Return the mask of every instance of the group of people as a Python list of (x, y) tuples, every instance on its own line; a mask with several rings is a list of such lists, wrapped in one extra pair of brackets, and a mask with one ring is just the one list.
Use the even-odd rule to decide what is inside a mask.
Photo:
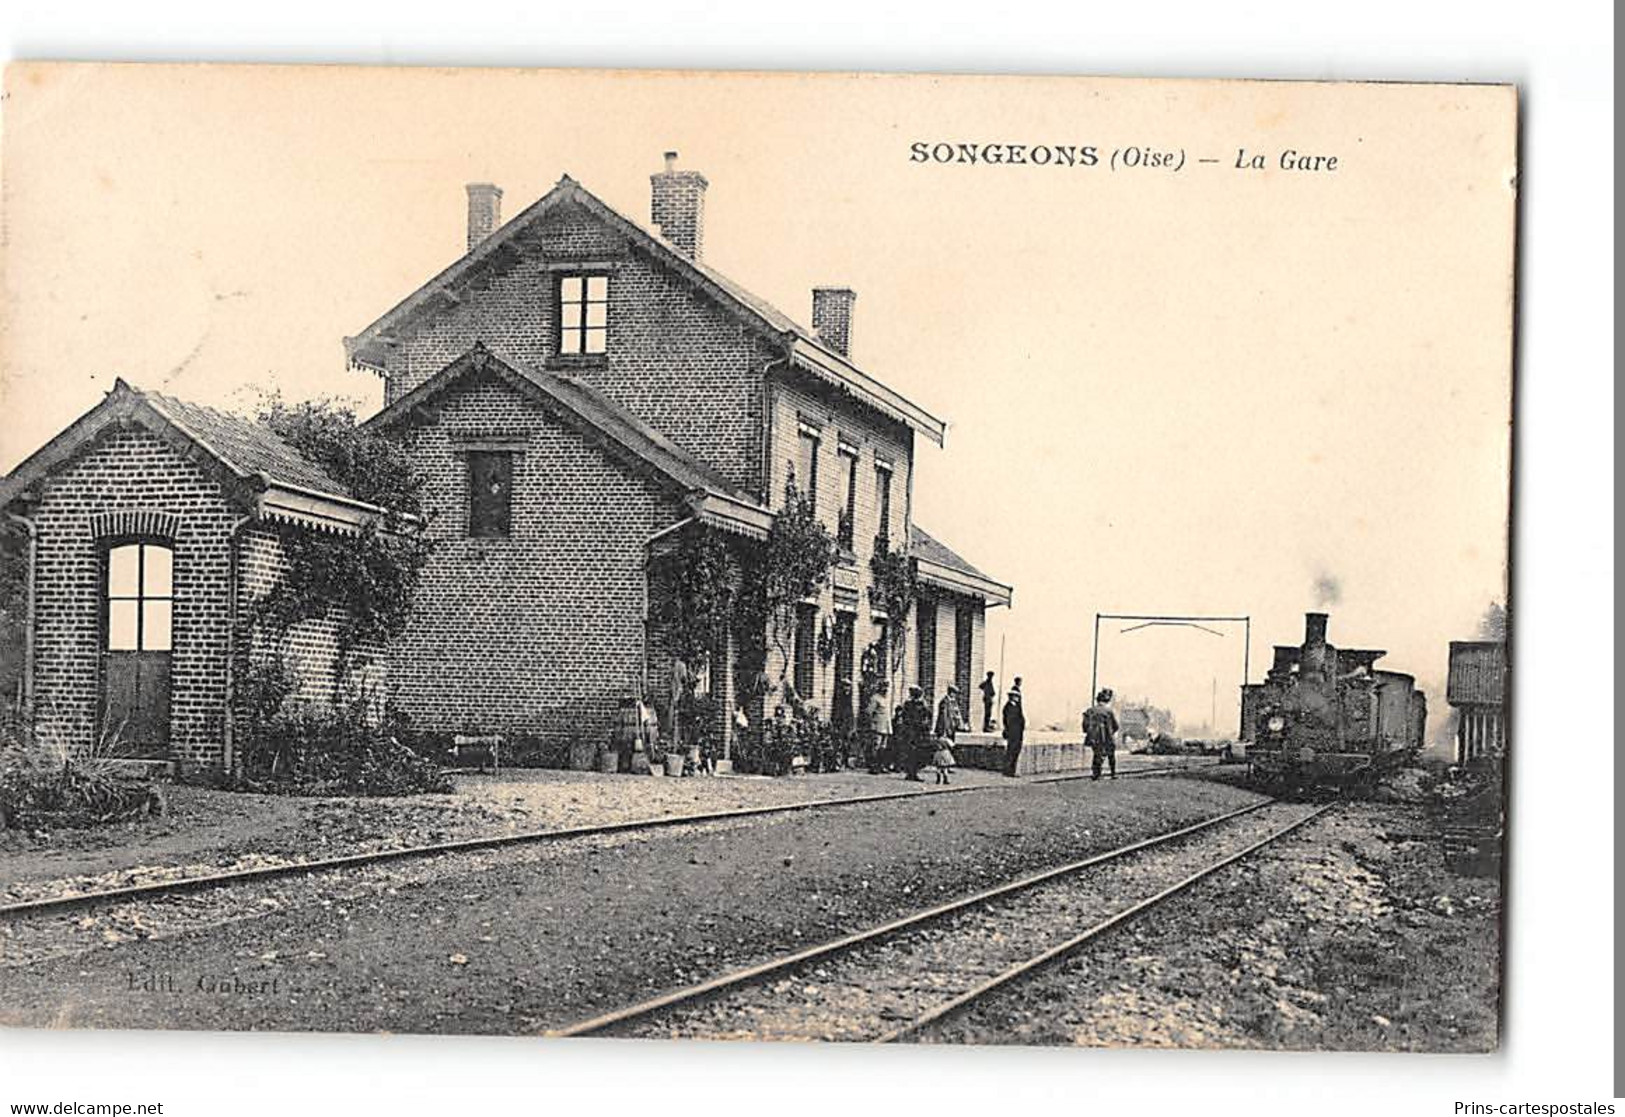
[[(934, 768), (937, 783), (949, 783), (956, 763), (952, 748), (959, 733), (969, 728), (962, 714), (957, 685), (950, 684), (933, 712), (920, 686), (910, 686), (907, 699), (889, 714), (883, 693), (871, 694), (862, 715), (868, 771), (873, 774), (900, 770), (907, 781), (923, 782), (920, 773), (927, 764)], [(1005, 775), (1014, 777), (1025, 729), (1025, 717), (1022, 705), (1021, 679), (1017, 677), (1002, 710), (1003, 735), (1006, 742)], [(980, 687), (983, 694), (983, 732), (991, 732), (993, 696), (996, 692), (991, 671)]]
[(962, 727), (956, 686), (950, 685), (937, 707), (934, 718), (919, 686), (910, 686), (907, 700), (888, 715), (884, 695), (877, 693), (870, 696), (863, 716), (868, 766), (870, 774), (901, 770), (906, 780), (923, 783), (920, 771), (928, 762), (934, 767), (937, 783), (948, 783), (956, 763), (952, 753), (952, 742)]
[[(910, 686), (907, 700), (889, 714), (883, 694), (871, 694), (863, 714), (868, 771), (873, 774), (900, 770), (907, 781), (923, 782), (920, 772), (928, 763), (935, 769), (937, 783), (948, 783), (956, 763), (952, 749), (958, 733), (968, 728), (962, 716), (957, 686), (950, 683), (933, 714), (920, 686)], [(1085, 744), (1092, 751), (1092, 779), (1099, 780), (1105, 770), (1116, 780), (1116, 742), (1120, 727), (1111, 705), (1114, 696), (1111, 688), (1102, 688), (1081, 718)], [(999, 715), (1000, 732), (1005, 742), (1004, 776), (1015, 778), (1026, 729), (1021, 678), (1016, 676)], [(980, 685), (983, 733), (993, 730), (993, 707), (998, 688), (990, 671)]]

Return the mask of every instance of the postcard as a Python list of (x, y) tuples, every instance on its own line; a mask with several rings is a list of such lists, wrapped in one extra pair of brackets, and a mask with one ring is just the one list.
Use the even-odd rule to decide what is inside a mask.
[(1491, 1052), (1500, 1036), (1518, 96), (1512, 86), (901, 75), (14, 63), (4, 77), (5, 322), (0, 408), (0, 1023), (13, 1028), (171, 1029), (1431, 1052)]

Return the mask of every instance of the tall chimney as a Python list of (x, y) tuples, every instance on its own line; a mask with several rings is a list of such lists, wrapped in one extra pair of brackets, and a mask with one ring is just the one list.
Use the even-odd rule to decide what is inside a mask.
[(664, 154), (665, 171), (651, 176), (651, 219), (666, 240), (682, 254), (696, 261), (700, 258), (702, 250), (704, 194), (709, 182), (698, 171), (680, 171), (676, 169), (677, 152), (667, 150)]
[(469, 183), (466, 187), (468, 200), (467, 221), (467, 249), (471, 251), (500, 226), (500, 202), (503, 191), (492, 183)]
[(857, 295), (852, 289), (843, 287), (819, 287), (813, 289), (812, 325), (820, 340), (843, 356), (850, 356), (851, 329), (853, 308)]
[(1311, 612), (1306, 614), (1305, 645), (1322, 644), (1326, 642), (1328, 619), (1328, 614)]

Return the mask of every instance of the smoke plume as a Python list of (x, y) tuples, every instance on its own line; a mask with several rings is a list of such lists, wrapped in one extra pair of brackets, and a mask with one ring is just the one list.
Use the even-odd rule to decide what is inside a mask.
[(1338, 579), (1329, 573), (1321, 573), (1316, 578), (1313, 585), (1313, 591), (1314, 603), (1317, 608), (1336, 605), (1341, 601), (1341, 588)]

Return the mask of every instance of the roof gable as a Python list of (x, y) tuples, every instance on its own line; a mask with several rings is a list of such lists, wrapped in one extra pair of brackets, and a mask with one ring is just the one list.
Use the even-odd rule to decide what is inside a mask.
[(651, 256), (745, 326), (785, 351), (787, 361), (804, 372), (835, 386), (898, 422), (904, 423), (942, 445), (947, 424), (858, 368), (850, 359), (828, 348), (816, 334), (719, 272), (677, 250), (659, 234), (623, 216), (566, 174), (553, 188), (356, 335), (343, 339), (351, 363), (383, 373), (384, 347), (393, 333), (440, 307), (458, 303), (463, 287), (484, 264), (506, 252), (520, 251), (523, 235), (546, 217), (567, 206), (576, 205), (626, 240), (630, 247)]
[(383, 510), (349, 496), (345, 489), (262, 424), (237, 415), (133, 387), (119, 378), (104, 399), (0, 480), (0, 508), (15, 502), (46, 476), (77, 457), (111, 427), (137, 425), (186, 450), (211, 466), (232, 489), (255, 494), (257, 512), (321, 526), (351, 527)]
[(489, 375), (541, 404), (568, 425), (583, 434), (632, 471), (709, 508), (712, 515), (742, 517), (738, 528), (746, 534), (765, 534), (772, 515), (747, 494), (733, 487), (716, 471), (639, 418), (578, 379), (533, 370), (497, 357), (480, 343), (365, 423), (374, 430), (392, 429), (433, 404), (435, 399), (471, 375)]

